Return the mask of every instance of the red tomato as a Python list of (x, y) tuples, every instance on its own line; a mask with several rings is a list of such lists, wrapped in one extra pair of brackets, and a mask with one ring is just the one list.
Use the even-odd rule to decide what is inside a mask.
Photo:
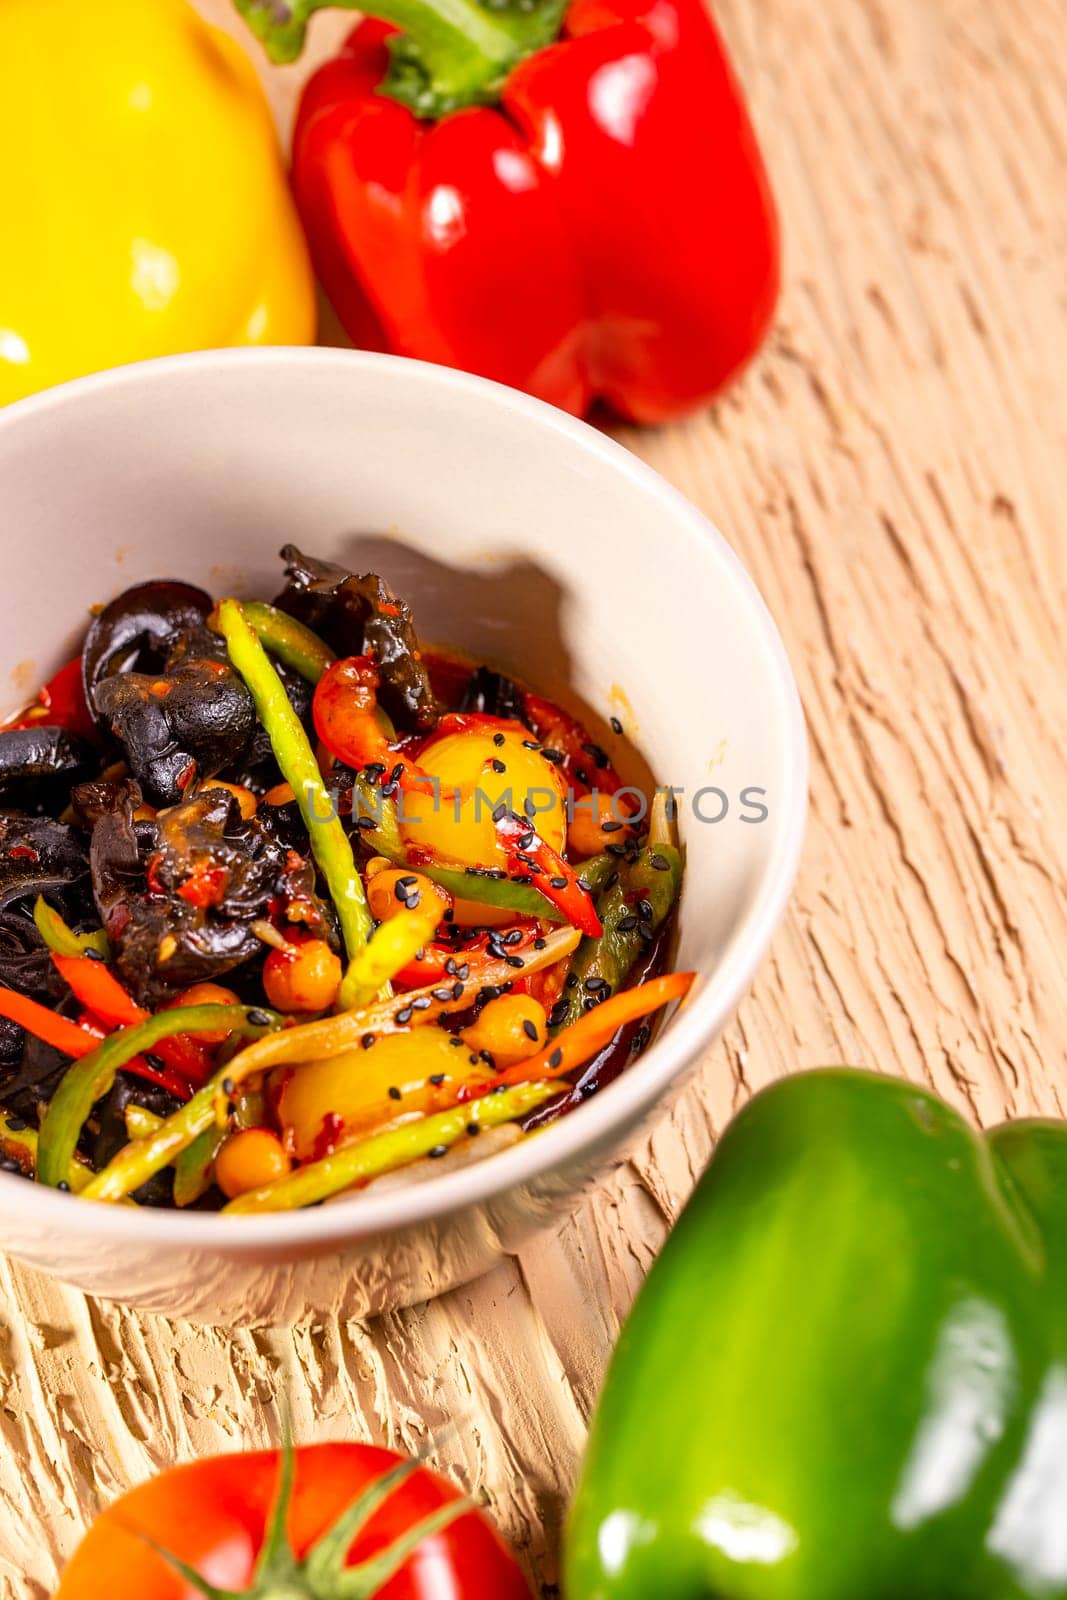
[[(250, 1587), (268, 1526), (278, 1484), (280, 1451), (266, 1451), (208, 1458), (172, 1469), (125, 1494), (95, 1521), (65, 1570), (54, 1600), (198, 1600), (203, 1592), (178, 1574), (137, 1533), (179, 1558), (217, 1589), (269, 1598), (277, 1586)], [(380, 1588), (367, 1590), (382, 1600), (530, 1600), (530, 1591), (519, 1568), (485, 1517), (472, 1509), (421, 1541), (405, 1562)], [(305, 1446), (295, 1450), (295, 1478), (285, 1523), (292, 1552), (300, 1561), (366, 1488), (403, 1459), (389, 1450), (357, 1442)], [(461, 1498), (459, 1491), (422, 1466), (400, 1484), (354, 1537), (344, 1565), (349, 1569), (382, 1552), (438, 1508)], [(328, 1600), (335, 1587), (329, 1583), (305, 1589), (309, 1600)], [(283, 1591), (287, 1596), (306, 1592), (298, 1578)]]

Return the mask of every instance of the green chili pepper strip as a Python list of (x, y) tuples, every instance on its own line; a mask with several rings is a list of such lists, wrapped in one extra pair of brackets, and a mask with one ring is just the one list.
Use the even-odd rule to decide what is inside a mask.
[[(27, 1174), (34, 1172), (37, 1165), (39, 1137), (37, 1131), (30, 1127), (12, 1129), (8, 1114), (0, 1113), (0, 1150), (14, 1160), (18, 1160)], [(72, 1160), (67, 1173), (67, 1183), (71, 1191), (77, 1193), (84, 1189), (93, 1176), (91, 1169), (80, 1161)]]
[[(510, 880), (466, 872), (462, 867), (451, 867), (409, 858), (400, 830), (396, 804), (364, 779), (357, 777), (355, 785), (356, 815), (371, 818), (376, 827), (360, 830), (364, 842), (394, 864), (409, 867), (436, 882), (455, 897), (512, 911), (517, 914), (565, 924), (566, 917), (534, 888)], [(582, 863), (578, 870), (596, 893), (600, 889), (617, 863), (610, 854), (602, 854)]]
[(216, 607), (216, 626), (225, 639), (232, 664), (250, 690), (260, 720), (269, 737), (279, 767), (293, 791), (309, 834), (313, 853), (324, 876), (339, 918), (347, 956), (350, 961), (368, 940), (373, 924), (349, 841), (321, 775), (307, 735), (266, 652), (237, 602), (226, 598)]
[(314, 686), (337, 657), (316, 634), (302, 623), (274, 607), (263, 602), (242, 602), (240, 609), (246, 621), (269, 652), (298, 673)]
[(34, 904), (33, 918), (42, 940), (49, 950), (61, 955), (75, 957), (83, 956), (87, 950), (94, 950), (106, 958), (110, 952), (109, 940), (103, 929), (83, 934), (76, 934), (58, 913), (39, 895)]
[(487, 1096), (368, 1138), (336, 1154), (308, 1164), (271, 1185), (243, 1194), (223, 1208), (226, 1214), (291, 1210), (314, 1204), (367, 1179), (404, 1166), (439, 1149), (455, 1144), (471, 1126), (490, 1127), (514, 1120), (555, 1093), (555, 1085), (532, 1083)]
[[(667, 917), (677, 897), (681, 879), (681, 860), (678, 850), (669, 843), (643, 847), (633, 864), (621, 863), (617, 881), (600, 895), (596, 907), (604, 931), (599, 939), (584, 938), (575, 953), (570, 970), (579, 982), (564, 990), (568, 1008), (552, 1034), (578, 1020), (591, 991), (586, 982), (593, 979), (598, 999), (619, 992), (647, 942), (640, 931), (643, 926), (655, 932)], [(651, 908), (651, 916), (643, 917), (638, 909), (643, 901)], [(602, 980), (608, 987), (602, 990), (595, 980)]]
[(186, 1207), (202, 1196), (211, 1185), (213, 1164), (220, 1148), (227, 1135), (227, 1130), (212, 1124), (195, 1138), (191, 1144), (179, 1154), (174, 1163), (174, 1177), (173, 1196), (175, 1205), (180, 1208)]
[[(69, 1169), (83, 1126), (96, 1102), (110, 1090), (119, 1067), (142, 1051), (150, 1051), (161, 1039), (181, 1033), (204, 1031), (229, 1027), (257, 1036), (268, 1030), (247, 1020), (250, 1010), (260, 1015), (258, 1007), (203, 1005), (173, 1008), (109, 1035), (98, 1047), (70, 1065), (58, 1087), (42, 1122), (39, 1141), (37, 1174), (39, 1181), (53, 1187), (68, 1179)], [(153, 1144), (159, 1134), (137, 1141), (135, 1148), (145, 1148)], [(99, 1180), (94, 1178), (88, 1190)]]

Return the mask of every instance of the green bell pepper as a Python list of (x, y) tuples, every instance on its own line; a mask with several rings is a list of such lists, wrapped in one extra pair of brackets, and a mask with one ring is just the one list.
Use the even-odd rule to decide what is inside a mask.
[(649, 1277), (623, 1333), (600, 1400), (567, 1535), (566, 1600), (1044, 1600), (1067, 1595), (1067, 1122), (1021, 1122), (982, 1135), (933, 1095), (901, 1081), (832, 1068), (784, 1079), (757, 1096), (732, 1123)]

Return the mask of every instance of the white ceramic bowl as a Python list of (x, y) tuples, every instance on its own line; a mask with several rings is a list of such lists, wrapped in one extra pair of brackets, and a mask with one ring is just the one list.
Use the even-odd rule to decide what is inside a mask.
[[(606, 719), (617, 713), (661, 780), (685, 790), (680, 819), (687, 860), (676, 964), (700, 971), (692, 996), (639, 1062), (575, 1114), (513, 1148), (458, 1172), (294, 1215), (234, 1217), (120, 1208), (79, 1200), (0, 1173), (0, 1237), (7, 1252), (92, 1293), (175, 1316), (229, 1325), (366, 1314), (414, 1302), (478, 1275), (572, 1202), (652, 1117), (668, 1091), (730, 1016), (765, 950), (792, 885), (806, 808), (806, 744), (796, 690), (780, 640), (758, 593), (720, 533), (636, 457), (589, 427), (514, 391), (438, 367), (362, 353), (292, 349), (198, 354), (121, 369), (61, 387), (0, 412), (0, 492), (5, 560), (1, 716), (14, 710), (77, 642), (87, 607), (144, 578), (176, 576), (220, 592), (271, 596), (279, 586), (278, 547), (291, 540), (324, 557), (379, 569), (410, 600), (425, 638), (459, 645)], [(691, 797), (714, 784), (731, 805), (722, 822), (698, 822)], [(744, 788), (765, 790), (763, 822), (739, 801)], [(713, 817), (723, 802), (705, 794), (699, 809)]]

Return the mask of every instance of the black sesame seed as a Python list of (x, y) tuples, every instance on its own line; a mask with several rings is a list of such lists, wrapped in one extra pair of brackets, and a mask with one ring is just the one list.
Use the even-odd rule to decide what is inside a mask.
[(605, 845), (605, 851), (616, 857), (621, 858), (627, 854), (628, 845), (617, 842), (612, 842)]
[(473, 1121), (467, 1124), (466, 1129), (467, 1134), (472, 1137), (477, 1136), (481, 1130), (479, 1123)]
[(428, 1082), (435, 1087), (439, 1087), (444, 1083), (446, 1074), (442, 1073), (435, 1073), (429, 1077)]
[(85, 958), (92, 961), (100, 962), (104, 962), (106, 959), (100, 951), (90, 946), (83, 949), (82, 953)]
[(402, 1091), (398, 1086), (393, 1085), (389, 1086), (387, 1091), (389, 1098), (395, 1101), (399, 1101), (402, 1097)]
[(521, 942), (524, 936), (522, 929), (514, 929), (505, 935), (502, 942), (506, 945), (513, 945)]
[(68, 1193), (70, 1192), (70, 1186), (68, 1182), (64, 1180), (60, 1180), (55, 1186), (59, 1192)]
[(579, 981), (577, 975), (572, 972), (568, 972), (565, 979), (565, 985), (568, 989), (572, 989), (577, 986)]
[(390, 773), (389, 779), (390, 783), (398, 783), (403, 773), (403, 763), (397, 763)]
[(611, 729), (617, 734), (623, 734), (623, 727), (621, 721), (614, 715), (609, 718)]
[(650, 919), (654, 914), (654, 909), (650, 901), (646, 898), (642, 898), (637, 904), (637, 910), (641, 917), (646, 920)]
[(468, 963), (464, 962), (456, 969), (455, 976), (460, 980), (467, 980), (470, 975), (470, 968)]
[(584, 987), (587, 992), (591, 994), (596, 994), (610, 987), (604, 977), (594, 976), (585, 980)]
[(563, 1021), (569, 1009), (568, 1003), (566, 999), (560, 998), (553, 1006), (549, 1014), (548, 1020), (550, 1027), (556, 1027)]
[(539, 1037), (538, 1030), (535, 1023), (529, 1019), (524, 1019), (522, 1024), (524, 1033), (531, 1041), (536, 1042)]
[(418, 1011), (428, 1010), (432, 1002), (430, 997), (423, 995), (415, 999), (411, 1002), (413, 1010)]
[(495, 746), (500, 747), (504, 745), (505, 741), (505, 735), (501, 732), (497, 732), (493, 737), (493, 742)]
[(606, 833), (613, 833), (618, 831), (623, 827), (623, 823), (618, 820), (609, 819), (602, 822), (601, 827), (602, 831)]
[(609, 763), (609, 758), (606, 752), (599, 746), (592, 743), (582, 745), (583, 750), (588, 754), (596, 766), (601, 767), (607, 767)]
[(12, 1116), (8, 1118), (8, 1130), (15, 1133), (25, 1130), (28, 1125), (24, 1118), (16, 1116)]
[(561, 1048), (556, 1048), (552, 1053), (549, 1058), (548, 1064), (550, 1068), (556, 1068), (561, 1064), (563, 1057), (563, 1053)]
[(383, 763), (374, 762), (369, 764), (362, 769), (364, 776), (372, 780), (385, 774), (386, 769)]
[(650, 859), (650, 864), (654, 870), (661, 871), (670, 871), (670, 864), (660, 853), (654, 853)]
[(538, 751), (541, 747), (537, 740), (522, 740), (523, 747), (530, 750)]
[(441, 987), (433, 990), (432, 995), (433, 999), (441, 1003), (447, 1002), (452, 998), (453, 994), (451, 987)]
[(525, 960), (521, 957), (512, 955), (505, 958), (507, 964), (512, 968), (517, 969), (521, 969), (525, 967)]
[(480, 1060), (492, 1070), (496, 1070), (496, 1065), (494, 1056), (488, 1049), (483, 1049), (478, 1052)]
[(165, 1064), (161, 1057), (153, 1053), (146, 1052), (144, 1058), (146, 1062), (156, 1070), (160, 1070), (165, 1068)]
[(397, 793), (398, 785), (391, 781), (381, 786), (381, 792), (384, 798), (391, 798)]
[(587, 894), (592, 894), (593, 888), (591, 884), (586, 878), (579, 876), (577, 880), (578, 887)]
[(491, 769), (498, 774), (506, 773), (506, 764), (501, 760), (497, 758), (492, 758), (490, 762)]
[(635, 930), (638, 925), (639, 919), (637, 914), (629, 913), (617, 922), (617, 931), (622, 932), (629, 932)]
[(255, 1009), (248, 1012), (248, 1022), (254, 1026), (266, 1027), (271, 1025), (272, 1021), (270, 1014), (263, 1010), (259, 1009)]
[(444, 1144), (440, 1144), (431, 1148), (427, 1153), (429, 1158), (436, 1159), (446, 1155), (449, 1147)]
[(540, 951), (546, 948), (547, 942), (544, 938), (540, 936), (533, 941), (533, 948), (538, 951)]
[(357, 828), (363, 831), (373, 831), (377, 826), (376, 820), (373, 816), (366, 815), (358, 817), (355, 824)]
[(640, 938), (646, 943), (650, 943), (654, 937), (654, 930), (651, 924), (647, 921), (642, 920), (638, 925), (638, 933)]
[(558, 766), (562, 765), (565, 760), (565, 756), (563, 752), (555, 748), (542, 747), (540, 752), (543, 758), (551, 764)]
[(505, 802), (501, 801), (493, 810), (491, 814), (493, 821), (497, 823), (506, 819), (509, 814), (509, 808)]
[(235, 1091), (235, 1084), (232, 1077), (225, 1077), (222, 1081), (222, 1086), (223, 1093), (227, 1096), (232, 1096)]
[(371, 1048), (376, 1041), (376, 1036), (372, 1031), (362, 1034), (361, 1041), (362, 1048), (366, 1050)]
[(413, 1007), (409, 1005), (403, 1008), (396, 1013), (396, 1020), (398, 1024), (404, 1025), (410, 1022), (413, 1012)]
[(550, 886), (554, 889), (559, 890), (566, 888), (568, 884), (567, 878), (559, 876), (549, 879)]

